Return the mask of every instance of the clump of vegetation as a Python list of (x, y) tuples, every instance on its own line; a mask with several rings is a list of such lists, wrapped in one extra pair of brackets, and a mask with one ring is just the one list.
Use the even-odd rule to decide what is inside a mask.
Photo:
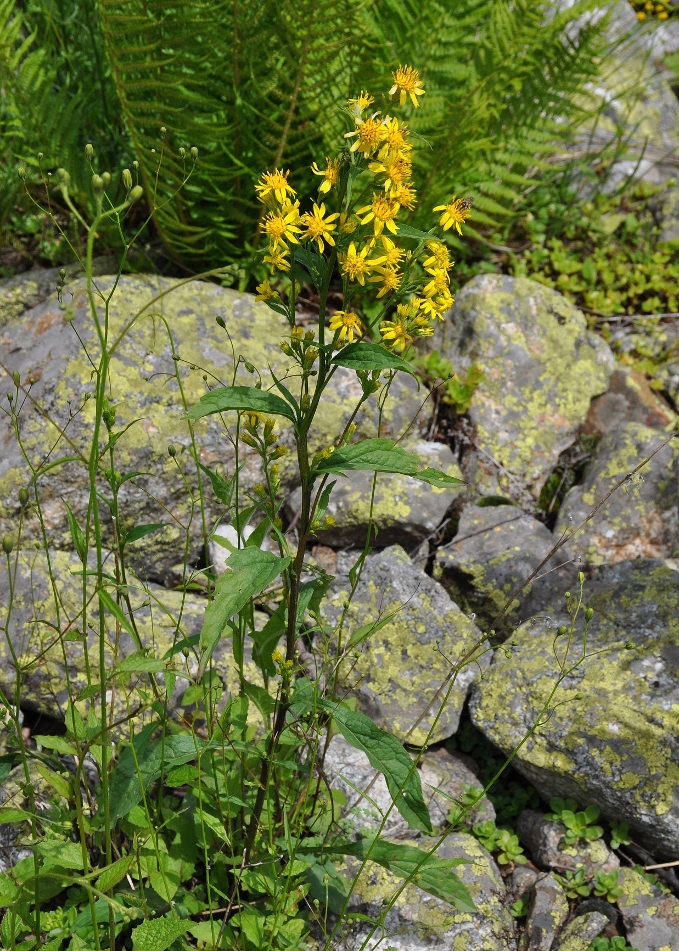
[(455, 371), (451, 361), (441, 356), (436, 349), (428, 353), (419, 353), (414, 356), (413, 363), (419, 375), (428, 386), (435, 386), (441, 400), (457, 414), (463, 414), (470, 408), (474, 393), (484, 379), (484, 371), (474, 363), (462, 374)]

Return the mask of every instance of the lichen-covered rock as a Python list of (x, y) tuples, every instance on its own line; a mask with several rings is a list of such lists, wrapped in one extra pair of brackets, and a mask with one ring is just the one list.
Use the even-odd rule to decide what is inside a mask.
[(553, 795), (571, 796), (582, 804), (598, 804), (604, 816), (627, 821), (640, 840), (667, 857), (679, 857), (679, 732), (679, 574), (658, 562), (639, 560), (601, 568), (585, 581), (585, 602), (594, 612), (587, 629), (587, 658), (583, 659), (584, 609), (580, 609), (572, 635), (558, 635), (558, 626), (571, 624), (567, 613), (554, 613), (550, 627), (544, 622), (522, 625), (513, 635), (517, 643), (508, 659), (504, 651), (498, 651), (483, 680), (473, 685), (469, 708), (474, 725), (508, 754), (529, 735), (512, 764), (532, 782), (546, 799)]
[(562, 548), (543, 567), (535, 580), (522, 589), (502, 617), (509, 595), (524, 583), (555, 547), (556, 539), (546, 526), (513, 505), (482, 507), (468, 504), (462, 511), (456, 535), (451, 542), (439, 548), (436, 554), (436, 575), (454, 598), (462, 576), (467, 594), (467, 602), (486, 623), (496, 629), (518, 618), (524, 619), (543, 610), (547, 600), (546, 593), (552, 591), (559, 583), (566, 590), (572, 570), (562, 570), (573, 562)]
[[(456, 730), (469, 686), (489, 661), (488, 653), (484, 653), (481, 633), (435, 580), (417, 570), (401, 547), (395, 546), (368, 556), (341, 629), (341, 639), (330, 631), (338, 622), (351, 593), (351, 584), (338, 558), (338, 575), (322, 608), (327, 646), (322, 638), (317, 639), (316, 650), (322, 652), (327, 649), (333, 659), (339, 650), (345, 653), (347, 642), (365, 624), (386, 622), (350, 649), (340, 666), (340, 689), (356, 696), (361, 709), (380, 726), (411, 744), (435, 743), (452, 735)], [(454, 663), (468, 661), (453, 681)]]
[(524, 941), (521, 946), (522, 951), (547, 951), (551, 948), (556, 934), (562, 928), (568, 917), (569, 911), (569, 906), (563, 889), (553, 876), (548, 874), (539, 876), (534, 885), (531, 898), (530, 909), (526, 920)]
[[(595, 565), (639, 558), (676, 558), (679, 554), (679, 439), (673, 439), (652, 457), (648, 463), (613, 494), (591, 520), (586, 523), (569, 542), (569, 548), (589, 563)], [(600, 501), (628, 474), (661, 445), (666, 437), (639, 423), (631, 422), (611, 432), (601, 440), (591, 459), (582, 482), (569, 491), (563, 501), (555, 528), (556, 535), (580, 525)]]
[(561, 823), (552, 821), (542, 814), (533, 810), (524, 810), (519, 817), (517, 825), (517, 833), (522, 843), (535, 863), (542, 868), (574, 871), (579, 867), (583, 867), (590, 879), (597, 869), (607, 873), (620, 868), (619, 858), (606, 845), (601, 839), (589, 840), (583, 839), (568, 846), (564, 840), (566, 829)]
[[(333, 951), (371, 951), (378, 948), (391, 947), (398, 951), (516, 951), (515, 924), (505, 904), (506, 890), (498, 869), (490, 854), (470, 835), (453, 833), (437, 851), (437, 857), (444, 859), (463, 858), (465, 863), (455, 867), (455, 872), (467, 887), (475, 905), (474, 913), (461, 912), (412, 884), (408, 885), (384, 917), (384, 930), (380, 926), (364, 945), (371, 928), (368, 922), (354, 921), (349, 916), (333, 942)], [(378, 920), (383, 912), (384, 902), (400, 885), (399, 879), (383, 868), (369, 863), (360, 874), (350, 901), (349, 910)], [(358, 863), (347, 862), (347, 876), (353, 878), (358, 871)], [(421, 849), (433, 845), (435, 840), (419, 839), (416, 843)]]
[(634, 869), (626, 868), (621, 871), (620, 882), (623, 892), (616, 901), (621, 912), (630, 944), (641, 951), (675, 951), (679, 946), (679, 899), (671, 893), (662, 890), (647, 880)]
[[(234, 451), (218, 415), (199, 419), (190, 427), (185, 412), (211, 387), (232, 382), (234, 358), (241, 356), (261, 371), (264, 388), (271, 384), (270, 367), (280, 379), (290, 369), (290, 359), (279, 350), (279, 341), (290, 333), (286, 321), (249, 296), (208, 283), (137, 277), (121, 279), (109, 307), (110, 398), (116, 409), (114, 467), (123, 475), (136, 474), (121, 486), (119, 532), (138, 524), (162, 524), (166, 527), (131, 544), (126, 552), (133, 566), (152, 580), (166, 581), (189, 539), (189, 563), (196, 564), (203, 553), (204, 535), (224, 512), (202, 474), (205, 511), (197, 507), (198, 478), (193, 446), (201, 463), (229, 477), (235, 469)], [(56, 301), (44, 303), (6, 325), (0, 335), (0, 362), (11, 372), (18, 372), (21, 383), (16, 400), (20, 436), (29, 460), (40, 472), (36, 480), (52, 548), (72, 548), (64, 503), (68, 504), (82, 524), (87, 509), (89, 453), (93, 419), (92, 366), (73, 330), (77, 330), (96, 363), (98, 348), (83, 281), (64, 290), (65, 312)], [(328, 445), (344, 428), (362, 392), (354, 371), (339, 369), (324, 397), (310, 439), (313, 450)], [(0, 531), (8, 531), (19, 517), (18, 489), (30, 483), (31, 472), (16, 442), (10, 419), (5, 415), (0, 430)], [(403, 374), (393, 383), (382, 421), (382, 435), (398, 437), (418, 411), (421, 401), (412, 378)], [(240, 446), (241, 488), (246, 489), (261, 480), (259, 458), (245, 446)], [(373, 397), (357, 420), (359, 436), (376, 435), (377, 399)], [(296, 460), (292, 453), (281, 460), (283, 479), (293, 487), (298, 480)], [(23, 538), (40, 537), (40, 526), (34, 509), (23, 524)], [(254, 385), (258, 378), (240, 361), (235, 381), (241, 385)], [(16, 393), (11, 376), (1, 372), (0, 399), (5, 406), (8, 393)], [(282, 441), (292, 444), (291, 423), (282, 419)], [(103, 292), (112, 290), (112, 277), (97, 281)], [(103, 432), (101, 470), (109, 465)], [(102, 473), (98, 487), (103, 496), (111, 495)], [(229, 336), (214, 322), (218, 316), (224, 319)], [(168, 444), (175, 446), (176, 458), (168, 456)]]
[[(43, 268), (37, 267), (0, 280), (0, 328), (19, 317), (27, 311), (49, 298), (56, 300), (60, 268)], [(92, 259), (92, 274), (97, 275), (109, 274), (116, 268), (116, 261), (111, 255)], [(66, 279), (70, 281), (83, 275), (83, 268), (78, 264), (65, 266)]]
[(587, 330), (584, 316), (564, 296), (535, 282), (501, 275), (482, 275), (469, 281), (458, 295), (446, 328), (442, 353), (460, 371), (477, 362), (486, 374), (469, 411), (481, 450), (476, 458), (477, 470), (469, 476), (481, 492), (500, 492), (520, 500), (526, 490), (535, 498), (562, 451), (573, 442), (578, 427), (584, 422), (592, 397), (605, 391), (614, 361), (607, 345)]
[(642, 373), (630, 367), (617, 366), (611, 377), (607, 392), (593, 399), (583, 428), (587, 434), (599, 437), (616, 430), (630, 422), (636, 422), (657, 430), (663, 431), (673, 427), (676, 422), (676, 414), (662, 397), (650, 387), (648, 380)]
[[(57, 609), (44, 551), (20, 552), (10, 600), (7, 572), (0, 573), (0, 626), (7, 627), (9, 637), (0, 637), (0, 686), (7, 696), (14, 696), (16, 672), (15, 657), (21, 672), (21, 701), (24, 709), (40, 711), (63, 719), (70, 696), (75, 696), (92, 684), (99, 684), (99, 662), (98, 611), (94, 597), (94, 578), (88, 581), (87, 632), (83, 632), (82, 564), (74, 555), (58, 550), (50, 553), (50, 569), (59, 600)], [(154, 675), (162, 687), (166, 673), (172, 671), (175, 681), (170, 704), (173, 714), (192, 720), (198, 715), (195, 700), (184, 702), (184, 696), (198, 670), (197, 648), (188, 640), (201, 632), (207, 599), (191, 594), (168, 590), (142, 582), (130, 573), (126, 585), (141, 646), (147, 657), (167, 658), (166, 667)], [(143, 721), (154, 696), (147, 676), (130, 666), (125, 674), (114, 676), (113, 665), (139, 650), (126, 628), (117, 625), (114, 616), (107, 612), (105, 666), (109, 679), (105, 685), (115, 718), (120, 720), (125, 732), (130, 708), (139, 708), (135, 716), (135, 725)], [(237, 692), (239, 680), (229, 638), (222, 639), (213, 656), (213, 668), (226, 693)], [(251, 658), (250, 644), (246, 638), (246, 676), (250, 682), (261, 683), (261, 676)], [(169, 651), (182, 642), (189, 651), (187, 659), (179, 652), (167, 657)], [(116, 598), (115, 586), (110, 586), (110, 596)], [(122, 613), (127, 616), (127, 607), (123, 604)], [(120, 723), (115, 735), (120, 735)]]
[(470, 830), (474, 825), (495, 820), (496, 816), (495, 810), (489, 799), (485, 795), (468, 809), (464, 797), (466, 791), (472, 787), (475, 794), (480, 795), (483, 790), (483, 785), (477, 776), (461, 758), (442, 747), (438, 749), (425, 752), (422, 758), (420, 771), (425, 799), (428, 803), (432, 823), (435, 828), (447, 828), (449, 824), (447, 817), (451, 813), (465, 811), (460, 821), (463, 826)]
[[(443, 520), (449, 508), (459, 494), (459, 489), (435, 487), (409, 476), (385, 473), (378, 473), (371, 513), (373, 472), (353, 471), (348, 473), (346, 478), (333, 476), (336, 481), (326, 513), (335, 521), (331, 528), (317, 533), (319, 541), (337, 546), (362, 547), (365, 543), (371, 518), (377, 533), (373, 535), (373, 547), (385, 547), (395, 544), (400, 544), (410, 549), (435, 532)], [(424, 465), (439, 470), (461, 480), (462, 474), (449, 447), (442, 443), (420, 441), (413, 444), (401, 444), (402, 448), (418, 456)], [(292, 516), (300, 505), (302, 493), (298, 490), (291, 495), (288, 506)]]
[(608, 917), (600, 912), (594, 911), (575, 917), (565, 926), (554, 946), (554, 951), (587, 951), (591, 944), (602, 932), (608, 923)]

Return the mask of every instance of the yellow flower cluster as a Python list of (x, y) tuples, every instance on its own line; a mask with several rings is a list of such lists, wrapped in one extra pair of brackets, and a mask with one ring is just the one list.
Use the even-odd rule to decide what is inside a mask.
[[(294, 188), (287, 181), (289, 172), (276, 169), (272, 172), (264, 172), (256, 186), (259, 200), (269, 209), (262, 220), (261, 229), (268, 237), (268, 251), (263, 260), (270, 265), (270, 273), (289, 270), (290, 265), (289, 254), (291, 245), (299, 244), (300, 240), (309, 240), (317, 244), (319, 252), (323, 253), (326, 242), (333, 247), (335, 243), (332, 233), (337, 227), (338, 213), (326, 215), (325, 205), (313, 203), (313, 211), (300, 214), (299, 205)], [(267, 281), (257, 287), (259, 299), (270, 300), (273, 293)], [(333, 172), (329, 159), (327, 182), (331, 180)]]
[[(409, 127), (398, 118), (370, 110), (375, 101), (367, 91), (347, 101), (354, 128), (345, 134), (350, 154), (342, 159), (325, 157), (325, 168), (314, 163), (310, 170), (321, 178), (318, 202), (334, 199), (338, 212), (326, 215), (326, 205), (313, 203), (313, 211), (301, 215), (295, 191), (287, 182), (289, 172), (277, 170), (264, 174), (257, 185), (258, 197), (268, 208), (260, 226), (268, 238), (268, 252), (264, 257), (272, 272), (288, 270), (290, 247), (306, 240), (317, 245), (319, 253), (338, 242), (337, 263), (345, 294), (345, 308), (332, 313), (329, 326), (334, 333), (333, 345), (340, 347), (362, 337), (366, 329), (361, 317), (350, 304), (358, 288), (375, 285), (377, 299), (385, 298), (384, 319), (380, 320), (379, 332), (386, 346), (402, 351), (416, 337), (431, 335), (433, 321), (441, 318), (454, 302), (450, 287), (450, 270), (453, 265), (446, 245), (434, 239), (427, 242), (420, 280), (416, 281), (411, 253), (399, 246), (398, 216), (414, 208), (417, 194), (412, 181), (412, 147)], [(425, 91), (416, 68), (401, 65), (392, 75), (391, 97), (403, 106), (409, 98), (415, 109)], [(454, 228), (461, 235), (461, 225), (470, 217), (471, 199), (453, 196), (448, 203), (433, 210), (441, 213), (439, 224), (444, 231)], [(342, 168), (348, 165), (362, 176), (349, 181), (365, 181), (365, 172), (372, 173), (373, 179), (352, 208), (351, 192), (361, 195), (355, 184), (347, 190)], [(277, 295), (267, 280), (257, 287), (258, 299), (272, 301)]]

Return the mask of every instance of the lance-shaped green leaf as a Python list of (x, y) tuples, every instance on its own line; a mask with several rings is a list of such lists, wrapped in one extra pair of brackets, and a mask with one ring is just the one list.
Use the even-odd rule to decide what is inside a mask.
[(199, 679), (203, 675), (216, 646), (222, 636), (227, 632), (229, 619), (239, 612), (252, 597), (262, 592), (290, 564), (290, 557), (282, 557), (255, 547), (249, 547), (233, 552), (226, 561), (226, 573), (217, 581), (214, 600), (207, 606), (200, 640), (201, 656), (198, 673)]
[(295, 422), (295, 415), (293, 409), (285, 400), (273, 393), (253, 387), (241, 386), (217, 388), (203, 395), (198, 403), (190, 409), (188, 416), (193, 419), (230, 410), (256, 412), (283, 416)]
[(466, 887), (452, 870), (455, 866), (465, 863), (465, 859), (442, 859), (433, 854), (429, 854), (414, 846), (382, 840), (372, 841), (365, 838), (354, 842), (337, 843), (323, 847), (325, 853), (353, 856), (361, 860), (367, 859), (382, 866), (397, 875), (410, 879), (421, 888), (436, 897), (455, 905), (461, 912), (475, 912), (475, 905)]
[(391, 797), (398, 811), (412, 828), (431, 833), (432, 829), (428, 808), (423, 798), (419, 774), (407, 752), (396, 737), (378, 727), (370, 718), (339, 703), (319, 696), (313, 684), (304, 678), (296, 682), (292, 705), (293, 711), (298, 714), (314, 712), (319, 709), (331, 714), (334, 724), (350, 745), (366, 754), (372, 766), (383, 774)]
[(358, 342), (346, 346), (335, 355), (330, 362), (337, 365), (356, 370), (367, 371), (389, 369), (398, 369), (415, 376), (413, 366), (405, 359), (388, 350), (383, 346), (375, 343), (365, 342)]
[(397, 232), (400, 237), (413, 238), (419, 241), (433, 241), (437, 240), (434, 234), (421, 231), (411, 226), (404, 224), (400, 224)]
[(360, 441), (338, 449), (318, 464), (313, 471), (314, 475), (333, 473), (344, 475), (351, 470), (364, 470), (408, 475), (440, 487), (450, 487), (462, 484), (461, 480), (429, 467), (424, 467), (416, 454), (409, 453), (386, 438), (374, 438)]

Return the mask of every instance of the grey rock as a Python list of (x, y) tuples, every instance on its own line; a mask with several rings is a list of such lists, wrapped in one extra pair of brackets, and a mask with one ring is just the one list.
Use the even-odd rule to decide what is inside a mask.
[(486, 625), (497, 630), (541, 612), (551, 592), (559, 585), (565, 590), (572, 574), (567, 568), (571, 561), (566, 550), (562, 549), (546, 561), (533, 582), (526, 584), (509, 605), (509, 596), (517, 590), (549, 555), (556, 543), (556, 539), (546, 526), (515, 506), (507, 505), (483, 507), (468, 504), (462, 511), (455, 538), (436, 552), (436, 575), (454, 598), (463, 577), (465, 590), (471, 587), (467, 602), (483, 620)]
[[(37, 267), (0, 280), (0, 329), (26, 312), (49, 298), (56, 300), (57, 294), (56, 288), (61, 267), (47, 268)], [(92, 273), (98, 276), (111, 273), (117, 268), (114, 256), (105, 256), (92, 259)], [(84, 275), (83, 268), (77, 264), (64, 266), (67, 281), (71, 281)]]
[(520, 946), (521, 951), (548, 951), (552, 946), (555, 936), (560, 930), (568, 918), (569, 906), (563, 889), (552, 875), (544, 875), (538, 877), (534, 885), (530, 910), (526, 920), (525, 931)]
[(654, 454), (648, 463), (614, 492), (594, 518), (584, 524), (586, 518), (614, 487), (655, 451), (667, 439), (656, 431), (639, 423), (631, 422), (602, 438), (591, 459), (582, 482), (568, 492), (562, 504), (554, 533), (578, 531), (568, 542), (570, 550), (591, 564), (609, 563), (637, 558), (676, 558), (679, 554), (679, 439), (674, 439)]
[[(261, 370), (263, 387), (271, 384), (270, 369), (281, 379), (290, 370), (290, 361), (279, 348), (279, 342), (291, 333), (286, 321), (249, 296), (211, 284), (195, 281), (184, 283), (158, 278), (121, 278), (109, 308), (110, 344), (127, 327), (112, 355), (109, 370), (116, 413), (115, 467), (123, 474), (137, 473), (121, 486), (118, 533), (140, 524), (160, 524), (165, 527), (128, 547), (129, 564), (151, 580), (167, 582), (188, 541), (188, 562), (197, 565), (204, 552), (207, 531), (225, 512), (208, 485), (204, 493), (205, 521), (197, 514), (193, 500), (198, 494), (198, 468), (193, 458), (194, 444), (200, 462), (227, 477), (234, 473), (235, 453), (218, 416), (204, 417), (189, 425), (185, 409), (197, 403), (208, 387), (231, 381), (234, 360), (229, 339), (236, 342), (237, 352)], [(18, 426), (25, 450), (35, 469), (46, 529), (53, 548), (73, 548), (64, 508), (67, 502), (82, 526), (86, 517), (88, 496), (88, 461), (92, 432), (92, 368), (73, 329), (77, 330), (95, 360), (98, 348), (83, 281), (64, 289), (64, 310), (55, 300), (44, 303), (3, 327), (0, 333), (0, 401), (16, 391), (11, 374), (16, 371), (20, 377)], [(311, 451), (326, 447), (343, 431), (362, 392), (355, 372), (340, 368), (326, 392), (310, 435)], [(4, 416), (0, 431), (0, 532), (13, 528), (19, 516), (18, 489), (30, 483), (32, 474), (16, 442), (10, 419)], [(381, 434), (397, 438), (417, 415), (421, 402), (414, 379), (402, 374), (392, 385)], [(261, 464), (255, 452), (241, 445), (239, 459), (242, 492), (261, 481)], [(377, 423), (377, 398), (373, 396), (358, 419), (357, 436), (374, 436)], [(281, 477), (290, 489), (300, 482), (294, 453), (281, 459)], [(40, 524), (33, 508), (22, 524), (25, 541), (41, 538)], [(238, 385), (254, 385), (257, 378), (240, 362), (236, 379)], [(282, 445), (292, 446), (292, 424), (281, 416), (280, 438)], [(102, 295), (111, 290), (113, 277), (96, 281)], [(102, 507), (107, 543), (111, 547), (112, 527)], [(102, 471), (97, 487), (104, 496), (110, 493)], [(214, 322), (218, 316), (224, 318), (230, 337)], [(175, 447), (176, 458), (168, 456), (168, 443)]]
[(619, 429), (630, 422), (635, 422), (660, 431), (665, 431), (673, 426), (676, 420), (676, 414), (666, 402), (650, 387), (647, 379), (642, 373), (629, 367), (618, 366), (612, 374), (607, 392), (593, 399), (584, 427), (587, 434), (599, 437)]
[(508, 754), (531, 733), (512, 761), (546, 799), (554, 795), (569, 796), (584, 804), (598, 804), (604, 817), (627, 821), (640, 840), (667, 858), (679, 857), (679, 741), (676, 728), (679, 694), (679, 574), (658, 562), (641, 560), (604, 567), (585, 580), (585, 603), (594, 611), (587, 630), (587, 656), (583, 658), (583, 608), (578, 613), (571, 636), (555, 637), (558, 625), (571, 626), (569, 614), (555, 614), (550, 629), (543, 622), (522, 625), (515, 633), (516, 644), (508, 658), (499, 650), (482, 680), (473, 686), (470, 701), (471, 721), (493, 742)]
[[(323, 641), (317, 637), (317, 652), (323, 656), (327, 650), (333, 664), (338, 651), (344, 655), (339, 667), (339, 689), (356, 697), (360, 708), (378, 724), (403, 740), (416, 745), (435, 743), (452, 735), (457, 729), (460, 713), (470, 685), (489, 662), (489, 654), (484, 652), (482, 634), (435, 580), (416, 570), (404, 551), (396, 546), (368, 555), (339, 636), (331, 631), (337, 624), (352, 590), (349, 578), (340, 574), (341, 562), (338, 558), (338, 574), (322, 607), (325, 628)], [(347, 642), (365, 623), (387, 622), (347, 651)], [(456, 676), (453, 664), (466, 662)]]
[(641, 951), (675, 951), (679, 946), (679, 899), (670, 892), (662, 890), (648, 881), (634, 869), (624, 868), (621, 873), (622, 895), (616, 900), (622, 914), (629, 943)]
[(605, 392), (614, 361), (608, 346), (588, 331), (584, 316), (560, 294), (535, 282), (501, 275), (476, 276), (461, 289), (444, 330), (442, 353), (460, 372), (476, 362), (485, 372), (485, 378), (475, 395), (468, 415), (476, 428), (477, 458), (465, 460), (464, 473), (480, 492), (507, 495), (520, 503), (536, 497), (562, 451), (574, 441), (577, 428), (584, 422), (592, 396)]
[(461, 821), (469, 831), (476, 824), (496, 820), (495, 808), (487, 797), (480, 798), (473, 807), (468, 809), (459, 804), (465, 791), (465, 787), (473, 787), (480, 794), (483, 789), (482, 783), (471, 769), (460, 757), (450, 753), (444, 748), (425, 752), (422, 759), (420, 772), (423, 786), (423, 793), (428, 804), (434, 828), (448, 828), (447, 816), (450, 812), (465, 808)]
[(592, 941), (601, 934), (608, 923), (608, 917), (602, 913), (594, 911), (574, 918), (565, 926), (559, 937), (553, 951), (587, 951)]

